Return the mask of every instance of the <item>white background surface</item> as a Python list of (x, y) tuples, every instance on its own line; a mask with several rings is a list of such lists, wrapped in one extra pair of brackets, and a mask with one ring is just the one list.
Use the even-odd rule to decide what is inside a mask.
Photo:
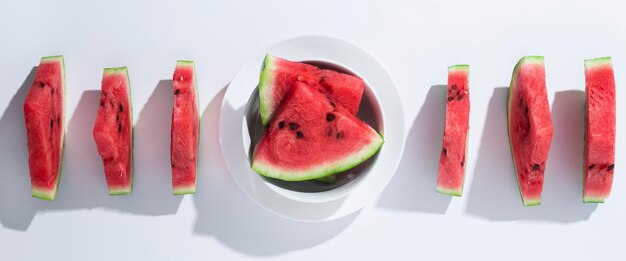
[[(626, 24), (623, 19), (624, 6), (596, 1), (592, 5), (579, 1), (460, 1), (452, 4), (439, 1), (208, 1), (204, 3), (151, 1), (147, 4), (100, 0), (87, 5), (84, 1), (1, 1), (0, 6), (0, 116), (0, 260), (45, 259), (104, 260), (205, 259), (218, 260), (272, 258), (288, 260), (310, 260), (447, 259), (468, 260), (505, 258), (509, 260), (548, 259), (622, 259), (626, 214), (626, 179), (622, 178), (624, 158), (624, 108), (622, 86), (626, 86)], [(407, 147), (395, 177), (375, 202), (356, 214), (329, 223), (301, 223), (280, 219), (257, 206), (239, 190), (225, 169), (217, 139), (219, 109), (225, 86), (243, 63), (262, 48), (282, 40), (303, 35), (324, 35), (342, 38), (366, 49), (388, 69), (402, 96), (407, 126)], [(512, 69), (521, 55), (545, 55), (549, 101), (553, 110), (554, 136), (546, 173), (542, 207), (523, 208), (514, 177), (506, 133), (505, 102)], [(45, 202), (30, 197), (22, 103), (40, 56), (64, 54), (67, 72), (67, 133), (64, 170), (56, 202)], [(581, 181), (584, 80), (582, 59), (612, 55), (617, 79), (618, 129), (614, 191), (606, 204), (597, 206), (581, 204)], [(136, 176), (133, 195), (124, 197), (107, 197), (101, 162), (91, 136), (103, 67), (128, 65), (131, 79), (136, 133)], [(168, 83), (177, 59), (195, 59), (199, 75), (202, 121), (198, 194), (193, 196), (171, 197), (168, 159), (171, 94)], [(451, 199), (434, 192), (443, 121), (445, 93), (440, 85), (446, 83), (446, 67), (458, 63), (471, 64), (471, 126), (465, 196)]]

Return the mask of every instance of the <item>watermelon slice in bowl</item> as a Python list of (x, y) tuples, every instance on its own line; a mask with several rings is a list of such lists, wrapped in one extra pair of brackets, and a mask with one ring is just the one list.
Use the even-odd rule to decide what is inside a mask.
[[(223, 100), (220, 118), (220, 144), (226, 165), (230, 174), (242, 190), (258, 204), (273, 213), (291, 219), (303, 221), (322, 221), (335, 219), (357, 211), (379, 194), (389, 181), (398, 165), (404, 145), (405, 134), (403, 113), (398, 94), (390, 77), (379, 63), (363, 50), (349, 43), (333, 38), (313, 36), (292, 39), (280, 43), (259, 53), (244, 65), (230, 83)], [(258, 100), (257, 86), (267, 53), (294, 61), (306, 62), (320, 67), (342, 69), (355, 75), (364, 80), (363, 95), (357, 116), (383, 136), (385, 143), (374, 157), (350, 171), (355, 172), (335, 176), (334, 184), (342, 184), (333, 188), (325, 187), (313, 193), (300, 191), (292, 187), (286, 187), (255, 173), (250, 167), (250, 160), (256, 139), (262, 135), (264, 128), (258, 112)], [(341, 175), (353, 177), (350, 181), (343, 183)], [(319, 184), (323, 181), (311, 181)], [(241, 132), (235, 133), (238, 128)]]
[[(358, 86), (355, 91), (353, 85), (362, 83), (354, 81), (334, 81), (334, 87), (344, 91), (332, 97), (333, 89), (323, 89), (313, 85), (308, 81), (293, 81), (274, 116), (285, 122), (285, 127), (297, 134), (300, 122), (304, 120), (307, 137), (290, 141), (289, 135), (272, 142), (291, 143), (288, 149), (292, 155), (280, 155), (279, 148), (271, 150), (264, 149), (261, 157), (258, 153), (263, 141), (277, 122), (272, 121), (264, 127), (260, 105), (263, 101), (263, 97), (255, 91), (248, 101), (245, 112), (247, 125), (251, 141), (249, 147), (251, 168), (261, 176), (275, 192), (288, 197), (294, 197), (293, 193), (311, 192), (328, 194), (343, 190), (342, 186), (349, 185), (360, 177), (362, 173), (367, 173), (370, 167), (378, 158), (377, 152), (384, 140), (378, 133), (384, 132), (378, 100), (368, 84), (357, 74), (345, 65), (340, 63), (317, 60), (305, 60), (282, 65), (286, 67), (305, 64), (322, 71), (351, 76), (363, 82), (363, 98)], [(369, 129), (358, 129), (348, 136), (363, 136), (369, 139), (371, 130), (377, 137), (368, 141), (370, 145), (376, 145), (367, 150), (367, 142), (353, 145), (354, 137), (348, 137), (349, 142), (337, 148), (332, 144), (346, 142), (335, 137), (341, 131), (335, 120), (329, 121), (324, 108), (334, 111), (340, 110), (342, 115), (353, 119)], [(355, 96), (361, 103), (357, 109), (349, 109), (343, 106), (341, 102)], [(262, 83), (267, 61), (266, 57), (259, 85), (258, 92)], [(294, 93), (291, 89), (297, 89), (310, 89), (310, 92), (299, 91)], [(291, 169), (290, 175), (283, 175), (286, 169)], [(294, 71), (290, 68), (285, 68), (286, 71)], [(345, 194), (336, 194), (339, 198)], [(341, 88), (341, 83), (348, 84)], [(274, 132), (273, 136), (281, 136)], [(307, 144), (300, 148), (299, 144)], [(314, 174), (308, 172), (315, 169)], [(329, 151), (323, 151), (324, 146)], [(321, 174), (318, 170), (325, 170)], [(331, 173), (334, 177), (328, 178)], [(268, 162), (268, 158), (274, 158)]]
[(540, 56), (527, 56), (520, 59), (513, 71), (508, 100), (508, 129), (512, 156), (521, 196), (524, 206), (541, 205), (541, 194), (543, 189), (544, 173), (552, 139), (553, 131), (550, 108), (548, 103), (545, 77), (544, 58)]
[(364, 83), (362, 79), (349, 73), (345, 73), (332, 69), (328, 69), (321, 68), (313, 63), (299, 62), (290, 61), (286, 59), (268, 54), (265, 58), (258, 87), (259, 91), (259, 111), (263, 125), (267, 125), (278, 108), (283, 99), (295, 82), (303, 82), (327, 96), (331, 102), (341, 105), (350, 113), (356, 114), (360, 106), (362, 96), (364, 87)]
[(603, 203), (610, 193), (613, 181), (615, 162), (616, 109), (615, 86), (614, 73), (610, 56), (601, 58), (591, 59), (585, 61), (586, 94), (585, 135), (583, 195), (583, 202), (588, 203)]
[(275, 113), (274, 118), (267, 127), (264, 134), (256, 145), (250, 168), (262, 175), (287, 181), (298, 181), (322, 178), (350, 169), (364, 162), (372, 156), (379, 150), (383, 143), (382, 137), (368, 125), (358, 119), (348, 110), (340, 106), (336, 106), (325, 96), (304, 82), (295, 82), (286, 95)]

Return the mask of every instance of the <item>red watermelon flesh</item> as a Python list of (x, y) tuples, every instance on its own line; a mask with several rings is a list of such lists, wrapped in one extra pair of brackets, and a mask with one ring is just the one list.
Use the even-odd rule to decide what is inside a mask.
[(585, 61), (586, 93), (586, 120), (584, 170), (584, 184), (583, 201), (592, 203), (601, 203), (609, 196), (611, 189), (614, 174), (616, 117), (615, 85), (614, 74), (610, 57), (604, 57)]
[(264, 125), (268, 124), (282, 101), (289, 90), (293, 86), (295, 82), (303, 82), (327, 96), (334, 103), (342, 106), (349, 112), (355, 115), (358, 111), (364, 87), (364, 83), (361, 78), (331, 70), (325, 70), (309, 64), (291, 61), (275, 56), (267, 55), (265, 61), (259, 84), (260, 111), (261, 119)]
[(339, 106), (333, 106), (331, 101), (321, 93), (301, 82), (296, 82), (285, 97), (281, 105), (256, 146), (251, 164), (251, 168), (261, 175), (287, 181), (298, 181), (315, 179), (328, 176), (351, 168), (368, 159), (376, 153), (382, 145), (383, 141), (382, 137), (373, 129), (344, 108)]
[(24, 105), (24, 113), (27, 135), (32, 196), (47, 200), (54, 200), (60, 179), (63, 153), (65, 112), (65, 82), (64, 61), (62, 56), (42, 57), (34, 81), (25, 98)]
[(455, 196), (461, 196), (463, 190), (466, 161), (467, 142), (467, 138), (469, 127), (469, 113), (470, 109), (469, 92), (469, 66), (465, 65), (456, 65), (448, 68), (448, 90), (446, 100), (446, 117), (443, 138), (443, 146), (440, 158), (437, 182), (437, 191), (443, 194)]
[(541, 201), (541, 193), (543, 188), (544, 174), (553, 132), (550, 110), (547, 97), (544, 62), (543, 56), (525, 56), (515, 66), (511, 82), (508, 105), (508, 124), (509, 136), (514, 164), (522, 199), (525, 206), (539, 205)]
[(199, 123), (197, 96), (197, 85), (194, 62), (192, 61), (178, 61), (173, 77), (174, 106), (173, 107), (171, 133), (171, 158), (172, 176), (173, 194), (178, 195), (195, 193), (196, 185), (196, 175)]
[(132, 164), (133, 136), (133, 127), (132, 110), (130, 96), (130, 86), (128, 74), (126, 66), (117, 68), (108, 68), (104, 69), (100, 102), (95, 122), (93, 134), (99, 155), (102, 157), (108, 190), (110, 195), (117, 195), (130, 194), (132, 190), (132, 186), (133, 168)]

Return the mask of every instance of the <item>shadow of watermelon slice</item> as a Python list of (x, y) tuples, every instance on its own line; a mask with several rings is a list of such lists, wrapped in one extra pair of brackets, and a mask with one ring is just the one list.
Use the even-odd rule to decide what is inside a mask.
[(508, 140), (507, 127), (507, 109), (508, 87), (496, 87), (490, 99), (486, 118), (476, 165), (473, 172), (472, 183), (470, 187), (469, 200), (466, 211), (470, 214), (495, 221), (536, 220), (552, 222), (567, 223), (588, 220), (596, 208), (596, 204), (585, 204), (581, 203), (582, 193), (582, 183), (584, 115), (584, 91), (571, 91), (557, 92), (552, 105), (552, 115), (554, 127), (554, 141), (546, 165), (545, 180), (541, 206), (530, 208), (522, 206), (513, 166)]
[(447, 85), (435, 85), (431, 86), (407, 136), (405, 150), (396, 173), (381, 195), (378, 205), (385, 208), (440, 214), (444, 214), (451, 202), (451, 197), (436, 192), (438, 167), (440, 153), (442, 144), (446, 105)]
[(0, 134), (7, 139), (6, 144), (11, 146), (1, 148), (0, 154), (12, 163), (4, 166), (9, 169), (0, 185), (0, 222), (4, 227), (22, 231), (27, 231), (36, 213), (80, 209), (110, 209), (138, 215), (158, 216), (176, 214), (182, 198), (171, 196), (171, 186), (169, 156), (170, 121), (173, 97), (171, 80), (160, 81), (144, 106), (134, 106), (142, 109), (136, 124), (135, 133), (140, 139), (135, 140), (136, 157), (135, 161), (136, 171), (134, 192), (130, 195), (119, 197), (108, 196), (101, 158), (98, 156), (92, 133), (101, 91), (89, 90), (83, 92), (74, 111), (68, 121), (62, 175), (56, 200), (52, 202), (42, 202), (30, 196), (30, 184), (28, 176), (26, 141), (22, 108), (23, 99), (34, 78), (34, 68), (10, 103), (0, 122)]

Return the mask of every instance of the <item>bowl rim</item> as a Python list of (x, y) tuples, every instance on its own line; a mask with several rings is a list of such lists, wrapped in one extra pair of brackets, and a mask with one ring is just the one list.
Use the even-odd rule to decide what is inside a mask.
[[(406, 136), (404, 113), (400, 96), (390, 75), (380, 62), (362, 49), (346, 41), (326, 36), (303, 36), (282, 41), (263, 50), (251, 58), (242, 66), (229, 84), (221, 104), (219, 131), (219, 141), (223, 159), (230, 175), (245, 195), (267, 211), (288, 219), (305, 222), (319, 222), (337, 219), (358, 211), (378, 196), (390, 181), (398, 167), (404, 149)], [(361, 180), (357, 186), (351, 186), (350, 192), (344, 197), (324, 203), (307, 203), (290, 199), (271, 190), (265, 185), (260, 176), (250, 169), (248, 153), (243, 146), (242, 133), (232, 130), (239, 130), (244, 121), (243, 113), (251, 91), (257, 86), (261, 62), (267, 52), (297, 60), (303, 56), (309, 56), (305, 60), (327, 56), (343, 64), (350, 64), (349, 68), (360, 73), (374, 89), (382, 89), (376, 92), (384, 116), (385, 144), (379, 152), (379, 159), (371, 171), (377, 173)], [(350, 59), (357, 62), (343, 62)], [(308, 193), (315, 196), (320, 193)], [(317, 55), (306, 55), (314, 52)]]

